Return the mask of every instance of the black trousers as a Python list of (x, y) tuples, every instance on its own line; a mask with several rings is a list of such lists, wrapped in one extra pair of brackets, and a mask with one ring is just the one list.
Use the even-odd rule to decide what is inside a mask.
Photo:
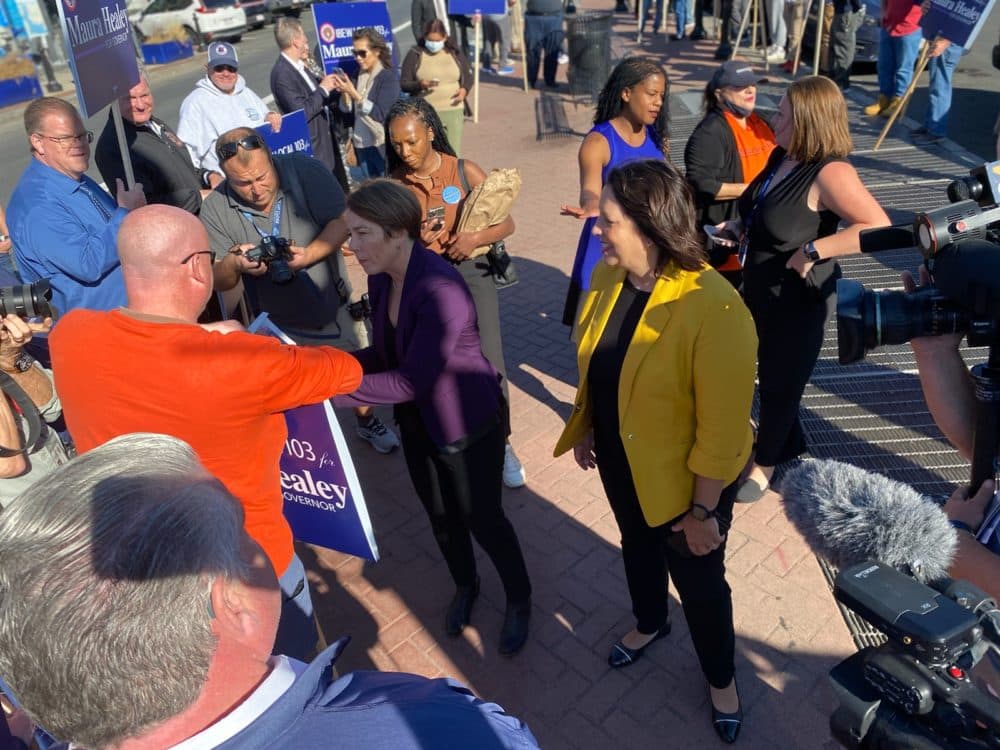
[(472, 543), (473, 536), (494, 563), (509, 602), (527, 601), (531, 594), (531, 586), (518, 538), (502, 507), (502, 471), (504, 455), (504, 432), (500, 422), (458, 452), (443, 452), (435, 445), (419, 422), (408, 420), (401, 424), (401, 440), (405, 458), (413, 485), (427, 513), (436, 539), (456, 586), (472, 586), (476, 579), (476, 563)]
[[(646, 634), (655, 633), (668, 619), (668, 575), (672, 578), (677, 589), (702, 671), (710, 684), (719, 689), (727, 687), (734, 676), (735, 640), (731, 591), (725, 577), (725, 540), (715, 551), (703, 556), (693, 556), (687, 548), (683, 533), (672, 532), (670, 528), (676, 519), (657, 527), (650, 527), (644, 518), (628, 466), (622, 467), (602, 462), (599, 436), (595, 436), (598, 444), (597, 452), (599, 473), (622, 536), (621, 543), (626, 576), (638, 630)], [(729, 529), (737, 485), (733, 483), (722, 491), (718, 507), (721, 528)]]
[[(501, 386), (506, 403), (510, 402), (502, 340), (498, 293), (485, 256), (460, 262), (457, 267), (468, 287), (475, 306), (483, 355), (493, 366), (502, 377)], [(505, 435), (510, 436), (509, 410), (505, 417)]]
[(746, 301), (754, 319), (759, 340), (758, 367), (759, 419), (755, 462), (762, 466), (774, 466), (793, 459), (808, 450), (799, 415), (800, 402), (822, 347), (826, 321), (835, 311), (836, 295), (821, 296), (818, 290), (808, 286), (790, 272), (783, 283), (777, 297), (765, 289), (755, 291), (745, 286)]

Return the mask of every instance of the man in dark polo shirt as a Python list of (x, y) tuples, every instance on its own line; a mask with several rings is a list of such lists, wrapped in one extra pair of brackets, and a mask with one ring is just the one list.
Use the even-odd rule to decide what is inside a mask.
[[(345, 197), (335, 177), (319, 160), (295, 154), (272, 156), (261, 136), (252, 128), (236, 128), (219, 136), (215, 152), (226, 180), (204, 201), (199, 217), (209, 233), (210, 247), (220, 259), (215, 266), (216, 291), (232, 290), (242, 279), (252, 313), (267, 312), (272, 321), (299, 344), (329, 345), (350, 352), (369, 346), (368, 335), (364, 321), (354, 320), (347, 308), (352, 292), (340, 248), (349, 234), (344, 219)], [(266, 235), (288, 239), (292, 257), (287, 264), (296, 273), (288, 283), (276, 283), (266, 266), (248, 260), (243, 254), (260, 244)], [(381, 453), (388, 453), (400, 444), (397, 437), (375, 416), (370, 407), (356, 409), (358, 434)]]
[[(147, 80), (144, 74), (138, 83), (117, 101), (122, 116), (126, 141), (131, 158), (135, 180), (143, 185), (149, 203), (160, 203), (175, 206), (195, 214), (199, 213), (203, 197), (222, 181), (222, 174), (194, 167), (187, 149), (172, 129), (154, 115), (155, 101)], [(112, 115), (109, 111), (108, 121), (99, 139), (96, 150), (96, 163), (106, 185), (115, 185), (115, 178), (126, 179)]]

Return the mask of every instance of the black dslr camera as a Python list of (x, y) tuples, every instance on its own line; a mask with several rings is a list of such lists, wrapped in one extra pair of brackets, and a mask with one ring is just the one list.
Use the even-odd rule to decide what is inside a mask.
[(846, 568), (836, 576), (835, 597), (888, 636), (887, 644), (866, 648), (835, 666), (829, 676), (839, 704), (830, 720), (832, 736), (844, 747), (868, 750), (951, 748), (1000, 748), (1000, 701), (975, 686), (968, 673), (991, 650), (1000, 654), (1000, 611), (990, 597), (967, 582), (946, 580), (933, 589), (884, 564), (869, 561)]
[(1000, 223), (1000, 165), (999, 160), (973, 168), (968, 176), (955, 181), (947, 188), (951, 204), (917, 215), (912, 225), (870, 230), (861, 233), (861, 252), (918, 247), (936, 284), (911, 294), (897, 291), (873, 291), (852, 280), (838, 280), (837, 324), (839, 362), (848, 364), (862, 359), (868, 351), (882, 345), (905, 343), (916, 337), (965, 333), (971, 346), (992, 345), (1000, 328), (1000, 258), (996, 228)]
[(268, 235), (262, 237), (260, 244), (244, 253), (244, 257), (251, 262), (264, 263), (267, 267), (271, 281), (276, 284), (286, 284), (291, 282), (294, 277), (294, 272), (287, 262), (292, 259), (289, 240), (283, 237)]
[(55, 317), (55, 312), (50, 303), (52, 296), (51, 286), (48, 280), (40, 280), (31, 284), (6, 287), (0, 287), (0, 317), (10, 314), (15, 314), (25, 319)]

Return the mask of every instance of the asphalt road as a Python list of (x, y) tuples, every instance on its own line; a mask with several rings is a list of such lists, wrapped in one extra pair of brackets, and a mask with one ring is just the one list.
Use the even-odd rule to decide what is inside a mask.
[[(181, 103), (204, 72), (205, 53), (196, 53), (193, 58), (163, 66), (153, 66), (148, 72), (155, 99), (155, 111), (157, 116), (176, 128)], [(0, 199), (5, 206), (20, 175), (30, 159), (22, 122), (23, 106), (15, 106), (0, 110)], [(268, 26), (245, 34), (240, 43), (236, 45), (240, 61), (240, 74), (244, 76), (251, 88), (262, 97), (268, 97), (270, 72), (278, 53), (273, 35), (273, 27)], [(410, 2), (406, 0), (388, 0), (389, 10), (400, 59), (415, 42), (409, 27)], [(87, 121), (86, 127), (95, 132), (95, 141), (106, 124), (109, 116), (107, 108)], [(315, 29), (311, 12), (307, 11), (300, 16), (312, 43), (315, 43)], [(64, 84), (70, 80), (69, 72), (65, 68), (56, 74)], [(90, 175), (100, 181), (100, 176), (92, 160)]]

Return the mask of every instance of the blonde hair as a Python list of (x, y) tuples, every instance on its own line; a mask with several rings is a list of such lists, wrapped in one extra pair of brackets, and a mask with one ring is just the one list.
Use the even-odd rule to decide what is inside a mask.
[(825, 159), (846, 157), (853, 147), (849, 129), (846, 103), (840, 90), (831, 79), (820, 76), (810, 76), (798, 80), (791, 84), (786, 94), (792, 119), (792, 132), (788, 152), (789, 156), (803, 162), (817, 162)]

